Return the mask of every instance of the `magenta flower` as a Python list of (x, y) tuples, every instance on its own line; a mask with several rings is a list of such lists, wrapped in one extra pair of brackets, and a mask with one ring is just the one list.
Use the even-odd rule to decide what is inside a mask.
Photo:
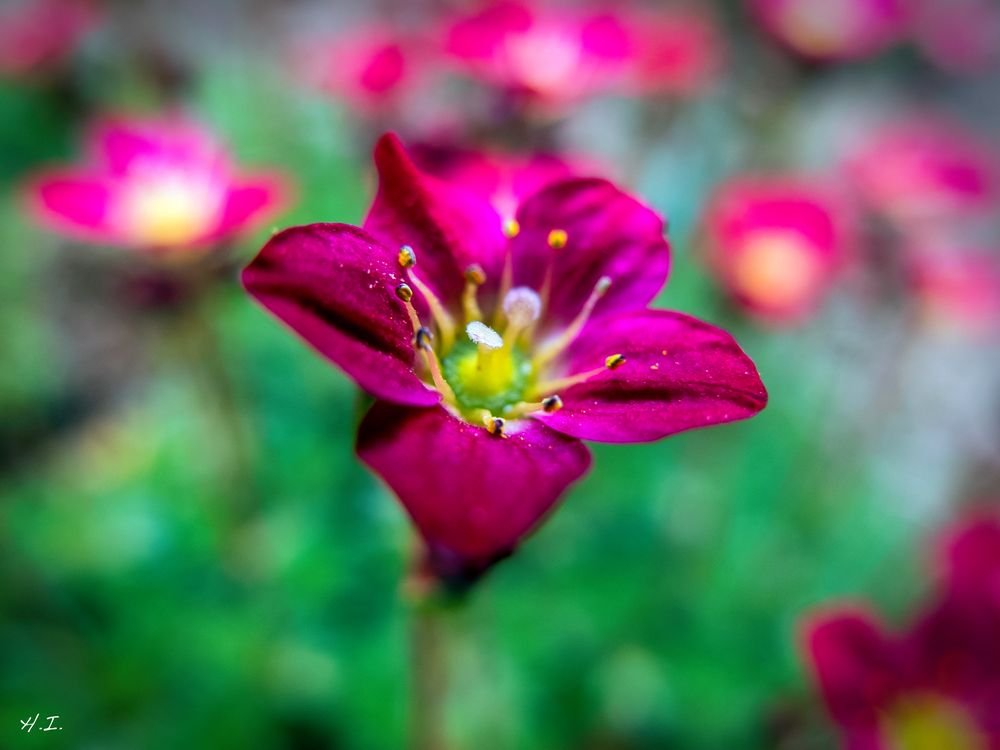
[(18, 76), (59, 64), (74, 52), (82, 38), (97, 22), (99, 15), (95, 4), (89, 0), (15, 0), (14, 4), (0, 8), (0, 76)]
[(943, 69), (959, 73), (987, 72), (1000, 58), (1000, 6), (993, 0), (915, 0), (914, 36), (917, 43), (928, 59)]
[(622, 80), (631, 51), (631, 40), (625, 24), (613, 14), (591, 9), (550, 8), (509, 0), (497, 0), (454, 22), (446, 32), (446, 52), (468, 73), (496, 87), (544, 106), (558, 106), (607, 90)]
[(541, 152), (529, 154), (505, 153), (427, 144), (421, 144), (411, 149), (412, 158), (421, 170), (435, 177), (469, 190), (490, 203), (503, 220), (513, 220), (522, 201), (552, 184), (573, 177), (607, 172), (592, 160), (581, 157), (567, 157)]
[(1000, 747), (1000, 643), (996, 636), (1000, 626), (1000, 525), (995, 520), (982, 520), (963, 527), (944, 549), (943, 589), (911, 625), (899, 632), (889, 632), (873, 615), (854, 607), (830, 611), (813, 618), (806, 626), (806, 648), (832, 719), (840, 726), (847, 750), (989, 750)]
[(686, 430), (750, 417), (765, 405), (766, 393), (752, 363), (727, 333), (682, 314), (645, 307), (665, 283), (670, 259), (662, 221), (650, 210), (603, 179), (572, 179), (552, 184), (521, 202), (514, 221), (506, 221), (479, 196), (418, 171), (395, 136), (383, 136), (374, 152), (381, 185), (363, 228), (328, 223), (292, 228), (274, 237), (244, 273), (244, 285), (259, 302), (378, 399), (359, 427), (358, 454), (396, 492), (426, 542), (429, 569), (445, 580), (471, 579), (508, 554), (587, 470), (591, 459), (581, 439), (611, 442), (651, 441)]
[(855, 222), (851, 208), (836, 191), (818, 182), (799, 178), (767, 176), (737, 178), (719, 188), (706, 214), (706, 233), (710, 266), (732, 296), (750, 312), (765, 320), (776, 323), (798, 322), (815, 310), (853, 252), (855, 241)]
[(808, 59), (820, 61), (839, 61), (868, 57), (878, 53), (904, 38), (909, 29), (908, 0), (749, 0), (753, 13), (760, 24), (777, 40), (791, 51)]
[(997, 207), (1000, 161), (993, 146), (958, 124), (949, 122), (935, 115), (915, 116), (889, 123), (876, 130), (849, 161), (848, 169), (861, 195), (875, 211), (905, 227), (920, 227), (926, 223), (992, 213)]
[(631, 88), (641, 93), (688, 95), (696, 94), (706, 89), (714, 80), (723, 66), (725, 55), (724, 42), (712, 18), (705, 13), (691, 9), (678, 9), (639, 14), (629, 18), (628, 22), (633, 40), (633, 56), (630, 66)]
[(906, 260), (910, 287), (925, 319), (933, 326), (975, 337), (988, 336), (1000, 330), (1000, 255), (996, 251), (967, 247), (960, 243), (938, 240), (933, 243), (928, 242), (911, 249)]
[(237, 170), (225, 150), (208, 131), (187, 121), (175, 119), (111, 119), (98, 124), (88, 136), (83, 165), (51, 170), (38, 175), (28, 187), (29, 204), (38, 221), (55, 232), (88, 242), (157, 251), (212, 247), (241, 233), (271, 217), (285, 201), (288, 191), (284, 177), (271, 173), (244, 174)]
[(349, 36), (310, 42), (304, 46), (299, 66), (305, 76), (319, 88), (344, 99), (351, 104), (367, 112), (377, 112), (396, 105), (417, 86), (427, 66), (426, 54), (421, 40), (412, 35), (405, 35), (385, 26), (353, 29)]

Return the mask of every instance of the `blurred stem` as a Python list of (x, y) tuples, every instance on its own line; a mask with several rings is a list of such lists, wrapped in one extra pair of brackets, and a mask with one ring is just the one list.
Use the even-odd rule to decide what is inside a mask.
[(249, 433), (236, 393), (236, 389), (223, 354), (221, 344), (208, 309), (209, 296), (199, 289), (181, 313), (179, 331), (183, 352), (201, 393), (205, 414), (218, 436), (212, 443), (224, 443), (220, 452), (225, 462), (222, 473), (225, 493), (230, 499), (229, 513), (231, 522), (237, 522), (245, 518), (256, 505), (257, 493), (254, 477), (254, 464)]
[(417, 603), (412, 609), (411, 624), (411, 750), (445, 750), (447, 746), (444, 727), (447, 688), (446, 609), (438, 602), (428, 599)]

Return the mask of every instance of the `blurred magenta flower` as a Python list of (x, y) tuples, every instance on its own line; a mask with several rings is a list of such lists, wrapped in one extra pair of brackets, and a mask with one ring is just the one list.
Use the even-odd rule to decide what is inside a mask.
[(760, 24), (774, 37), (788, 49), (805, 58), (818, 61), (838, 61), (862, 58), (876, 54), (904, 38), (909, 30), (909, 0), (749, 0), (752, 11)]
[(594, 160), (577, 156), (569, 157), (542, 152), (528, 154), (496, 152), (428, 143), (414, 145), (409, 152), (419, 168), (430, 175), (468, 190), (490, 203), (503, 220), (514, 220), (522, 201), (553, 183), (577, 176), (607, 173)]
[(629, 18), (634, 48), (633, 60), (630, 69), (632, 86), (637, 92), (650, 94), (661, 93), (683, 95), (697, 94), (709, 86), (721, 71), (724, 64), (725, 52), (724, 40), (712, 18), (707, 13), (693, 9), (678, 9), (636, 14)]
[(710, 204), (705, 221), (710, 266), (728, 291), (752, 314), (774, 323), (795, 323), (814, 312), (854, 249), (856, 230), (852, 207), (834, 189), (815, 180), (780, 176), (738, 177), (722, 185)]
[(746, 418), (763, 409), (767, 397), (753, 364), (727, 333), (682, 314), (646, 308), (666, 280), (670, 260), (662, 221), (649, 209), (605, 180), (577, 178), (556, 182), (521, 200), (515, 219), (506, 221), (479, 195), (419, 171), (394, 135), (383, 137), (374, 150), (380, 185), (363, 229), (337, 223), (291, 228), (273, 238), (244, 273), (244, 285), (259, 302), (378, 399), (359, 427), (358, 455), (395, 490), (426, 542), (429, 570), (444, 580), (469, 581), (509, 554), (591, 464), (589, 452), (581, 441), (645, 442), (690, 429)]
[(344, 99), (352, 105), (369, 112), (392, 108), (419, 85), (429, 63), (423, 41), (415, 35), (399, 33), (387, 25), (352, 29), (350, 35), (330, 39), (314, 40), (303, 44), (299, 53), (298, 67), (309, 81), (319, 88)]
[(947, 121), (936, 115), (913, 116), (882, 125), (869, 135), (848, 163), (848, 171), (860, 194), (875, 211), (905, 227), (921, 228), (928, 222), (940, 222), (977, 214), (985, 215), (997, 210), (999, 158), (993, 146), (959, 124)]
[(844, 747), (853, 750), (989, 750), (1000, 746), (1000, 600), (1000, 523), (990, 519), (970, 522), (951, 537), (943, 550), (943, 589), (909, 627), (891, 633), (872, 615), (856, 606), (835, 609), (814, 617), (805, 628), (806, 648), (830, 714), (843, 733)]
[(555, 107), (606, 91), (621, 83), (632, 53), (630, 34), (624, 22), (614, 13), (592, 8), (547, 7), (510, 0), (498, 0), (481, 6), (478, 10), (453, 22), (445, 33), (446, 52), (468, 73), (515, 96), (522, 96), (536, 104)]
[(15, 77), (59, 64), (74, 52), (83, 37), (99, 19), (98, 8), (92, 0), (16, 0), (0, 9), (0, 76)]
[(995, 65), (1000, 57), (1000, 5), (994, 0), (915, 0), (913, 31), (917, 43), (927, 57), (941, 68), (958, 73), (970, 73), (987, 71)]
[(938, 240), (910, 250), (906, 257), (909, 282), (924, 317), (930, 325), (977, 337), (990, 335), (1000, 331), (1000, 252), (965, 247), (960, 244)]
[(97, 124), (88, 136), (82, 165), (49, 170), (35, 176), (28, 187), (29, 204), (38, 221), (51, 230), (83, 241), (153, 251), (205, 248), (217, 245), (265, 221), (285, 203), (289, 190), (285, 177), (274, 173), (243, 173), (236, 168), (227, 152), (208, 130), (188, 121), (172, 117), (159, 119), (108, 119)]

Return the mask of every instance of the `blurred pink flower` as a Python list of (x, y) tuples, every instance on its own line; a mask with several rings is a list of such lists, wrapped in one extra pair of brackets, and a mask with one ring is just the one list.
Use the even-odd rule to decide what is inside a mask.
[(367, 111), (377, 111), (395, 106), (420, 83), (429, 62), (422, 40), (411, 34), (403, 34), (386, 25), (353, 29), (349, 35), (329, 39), (313, 40), (302, 44), (298, 66), (308, 80), (319, 88), (344, 99), (352, 105)]
[(943, 587), (909, 627), (891, 633), (874, 615), (858, 607), (839, 607), (812, 617), (805, 626), (805, 648), (830, 714), (841, 730), (845, 748), (852, 750), (906, 750), (925, 748), (945, 750), (991, 750), (1000, 746), (1000, 590), (1000, 523), (990, 518), (969, 522), (947, 539), (942, 553)]
[(838, 61), (862, 58), (876, 54), (904, 38), (908, 30), (908, 0), (748, 0), (758, 22), (783, 45), (800, 56), (817, 61)]
[(520, 154), (495, 152), (426, 143), (411, 147), (411, 153), (416, 164), (427, 173), (473, 192), (490, 203), (504, 221), (514, 219), (523, 200), (556, 182), (576, 176), (600, 174), (606, 172), (595, 161), (581, 157), (570, 158), (547, 153)]
[(271, 239), (243, 274), (244, 285), (260, 303), (378, 399), (359, 426), (358, 454), (396, 493), (425, 540), (430, 570), (441, 579), (467, 583), (508, 555), (588, 469), (591, 455), (581, 440), (620, 443), (652, 441), (690, 429), (748, 418), (763, 408), (768, 397), (753, 364), (728, 333), (682, 314), (646, 307), (665, 283), (671, 258), (662, 220), (649, 208), (603, 179), (577, 178), (555, 182), (522, 199), (513, 222), (506, 222), (479, 194), (419, 171), (395, 136), (383, 136), (374, 151), (380, 186), (363, 228), (333, 223), (290, 228)]
[(514, 95), (524, 96), (534, 103), (556, 106), (611, 89), (622, 81), (632, 52), (629, 31), (618, 15), (593, 8), (546, 7), (509, 0), (498, 0), (481, 7), (478, 11), (454, 21), (446, 31), (445, 43), (448, 54), (467, 72)]
[(82, 38), (98, 21), (99, 15), (96, 5), (92, 0), (16, 0), (13, 4), (0, 8), (0, 76), (18, 76), (48, 67), (57, 65), (74, 52)]
[(917, 43), (929, 59), (942, 68), (955, 72), (964, 73), (985, 71), (994, 66), (1000, 58), (1000, 5), (994, 0), (915, 0), (913, 32)]
[(931, 245), (924, 245), (910, 250), (906, 259), (909, 283), (923, 314), (929, 324), (975, 336), (987, 336), (1000, 330), (1000, 250), (987, 251), (939, 241)]
[(817, 181), (790, 177), (762, 176), (736, 178), (722, 185), (709, 206), (706, 217), (709, 264), (725, 287), (752, 314), (774, 323), (797, 323), (816, 309), (848, 258), (854, 253), (855, 222), (853, 209), (837, 191)]
[(103, 120), (90, 132), (82, 165), (41, 172), (28, 186), (29, 204), (38, 221), (55, 232), (85, 241), (146, 250), (163, 250), (211, 247), (264, 222), (284, 204), (289, 192), (285, 177), (274, 173), (240, 173), (225, 150), (206, 129), (182, 119), (122, 119)]
[(873, 132), (848, 161), (848, 170), (860, 194), (875, 211), (905, 227), (993, 212), (997, 207), (1000, 160), (993, 146), (958, 124), (946, 121), (934, 115), (912, 117), (887, 124)]
[(629, 18), (634, 47), (634, 56), (631, 66), (631, 86), (640, 93), (666, 93), (688, 95), (700, 92), (712, 83), (723, 67), (725, 54), (725, 42), (714, 21), (707, 13), (692, 9), (666, 10), (637, 14)]

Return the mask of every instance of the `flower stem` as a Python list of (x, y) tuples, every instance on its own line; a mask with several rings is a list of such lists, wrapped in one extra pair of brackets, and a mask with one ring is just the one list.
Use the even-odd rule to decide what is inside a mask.
[(445, 715), (448, 677), (447, 672), (447, 607), (432, 592), (415, 603), (411, 611), (411, 670), (410, 747), (414, 750), (446, 750)]

